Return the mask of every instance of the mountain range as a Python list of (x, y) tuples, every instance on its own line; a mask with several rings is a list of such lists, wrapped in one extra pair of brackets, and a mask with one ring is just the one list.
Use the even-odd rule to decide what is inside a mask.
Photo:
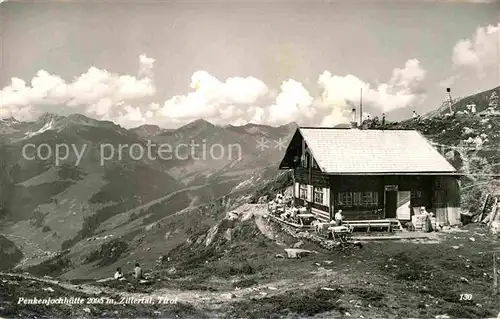
[[(278, 127), (249, 124), (242, 126), (218, 126), (203, 120), (198, 120), (176, 129), (169, 130), (150, 125), (127, 129), (108, 121), (100, 121), (78, 114), (63, 116), (45, 113), (34, 122), (22, 122), (12, 118), (0, 120), (1, 187), (0, 192), (0, 236), (11, 242), (23, 252), (23, 265), (36, 264), (65, 250), (70, 251), (79, 243), (87, 239), (125, 224), (127, 234), (139, 231), (145, 219), (151, 223), (178, 212), (207, 203), (228, 194), (251, 192), (255, 186), (276, 178), (278, 162), (285, 150), (274, 142), (282, 139), (284, 146), (298, 126), (294, 123)], [(129, 150), (133, 144), (136, 149), (150, 150), (151, 154), (140, 157)], [(175, 152), (169, 156), (160, 156), (160, 145), (166, 146)], [(47, 147), (40, 148), (42, 154), (37, 155), (36, 148), (43, 144), (48, 145), (53, 156), (45, 159)], [(267, 139), (269, 147), (262, 149), (256, 148), (262, 139)], [(61, 155), (58, 164), (54, 157), (58, 144)], [(64, 148), (59, 145), (68, 145), (69, 155)], [(120, 152), (119, 145), (129, 146)], [(193, 148), (187, 148), (192, 144), (199, 144)]]

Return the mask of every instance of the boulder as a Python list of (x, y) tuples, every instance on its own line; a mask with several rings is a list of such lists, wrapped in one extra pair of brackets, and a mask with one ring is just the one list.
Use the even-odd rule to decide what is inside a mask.
[(491, 222), (491, 226), (489, 230), (489, 233), (494, 236), (499, 237), (500, 237), (500, 221), (498, 220)]
[(298, 259), (308, 255), (312, 253), (312, 252), (308, 250), (298, 249), (285, 249), (285, 250), (287, 254), (288, 258), (294, 259)]
[(305, 243), (302, 241), (300, 241), (296, 243), (293, 245), (293, 248), (299, 248)]
[(225, 293), (227, 294), (223, 294), (222, 296), (227, 299), (232, 299), (236, 297), (235, 294), (231, 293)]

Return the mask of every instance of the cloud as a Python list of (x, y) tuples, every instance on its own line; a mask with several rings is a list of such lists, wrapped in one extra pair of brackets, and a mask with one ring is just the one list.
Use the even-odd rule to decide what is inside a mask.
[(77, 77), (69, 84), (59, 76), (40, 70), (28, 85), (21, 79), (13, 78), (10, 85), (1, 90), (0, 112), (2, 117), (13, 116), (22, 120), (32, 119), (47, 111), (59, 111), (61, 106), (66, 106), (66, 113), (81, 113), (99, 119), (113, 121), (126, 127), (137, 126), (147, 123), (169, 126), (173, 124), (183, 124), (196, 119), (203, 118), (215, 123), (239, 125), (247, 122), (275, 125), (280, 125), (295, 121), (303, 125), (333, 125), (352, 121), (352, 107), (359, 104), (360, 90), (363, 89), (363, 103), (365, 112), (380, 113), (410, 106), (421, 102), (425, 95), (420, 86), (426, 74), (417, 59), (408, 60), (403, 67), (394, 69), (390, 78), (384, 83), (372, 84), (352, 75), (335, 75), (326, 70), (318, 76), (316, 84), (323, 93), (319, 96), (314, 96), (299, 80), (291, 79), (284, 81), (278, 89), (269, 87), (261, 80), (251, 76), (220, 79), (203, 70), (194, 72), (191, 78), (190, 92), (173, 96), (162, 103), (145, 102), (144, 98), (153, 97), (156, 91), (153, 81), (153, 69), (155, 60), (142, 54), (139, 58), (138, 76), (113, 74), (105, 70), (92, 67), (85, 73)]
[(426, 75), (426, 71), (421, 68), (419, 61), (415, 59), (411, 59), (406, 62), (404, 68), (397, 68), (393, 70), (392, 75), (388, 82), (373, 86), (369, 83), (363, 81), (354, 75), (338, 76), (333, 75), (328, 71), (323, 72), (318, 79), (318, 84), (323, 90), (322, 98), (319, 104), (324, 108), (331, 109), (330, 120), (332, 122), (332, 117), (341, 119), (345, 121), (351, 118), (352, 105), (359, 105), (359, 101), (362, 93), (363, 104), (373, 110), (382, 113), (392, 111), (396, 109), (408, 107), (422, 102), (426, 97), (425, 93), (421, 87), (421, 84)]
[(328, 71), (323, 72), (318, 78), (317, 84), (324, 93), (319, 97), (314, 98), (301, 82), (291, 79), (284, 81), (276, 94), (261, 81), (253, 77), (241, 78), (232, 78), (222, 81), (204, 71), (198, 71), (193, 74), (191, 86), (196, 91), (183, 95), (175, 96), (165, 102), (160, 112), (161, 116), (174, 120), (187, 122), (201, 117), (216, 123), (229, 123), (235, 125), (248, 122), (279, 125), (295, 121), (305, 125), (317, 125), (323, 123), (327, 125), (349, 122), (352, 118), (351, 112), (353, 103), (358, 103), (361, 89), (363, 89), (364, 103), (368, 108), (381, 113), (410, 106), (419, 103), (425, 98), (425, 94), (420, 86), (427, 72), (422, 69), (418, 60), (413, 59), (407, 61), (404, 67), (394, 69), (391, 78), (385, 83), (373, 86), (353, 75), (337, 76)]
[(60, 77), (43, 70), (38, 71), (29, 84), (18, 78), (12, 78), (11, 83), (0, 91), (0, 117), (13, 116), (26, 120), (31, 120), (43, 113), (51, 110), (56, 106), (66, 106), (73, 112), (80, 112), (98, 118), (113, 118), (113, 113), (117, 112), (116, 108), (122, 106), (124, 101), (130, 101), (153, 96), (156, 91), (152, 78), (152, 71), (154, 60), (142, 54), (139, 59), (140, 65), (140, 78), (130, 75), (119, 75), (94, 67), (89, 68), (87, 72), (75, 78), (72, 82), (68, 83)]
[(478, 27), (474, 35), (470, 38), (460, 40), (453, 48), (452, 57), (453, 69), (456, 74), (441, 83), (442, 85), (447, 84), (448, 86), (457, 80), (462, 73), (472, 71), (476, 73), (479, 78), (483, 78), (490, 73), (497, 76), (500, 74), (500, 58), (499, 54), (500, 50), (500, 22), (496, 25), (489, 25), (485, 27)]
[(310, 119), (314, 116), (316, 112), (313, 106), (313, 98), (300, 82), (290, 79), (281, 84), (281, 91), (276, 98), (276, 102), (268, 108), (268, 112), (269, 116), (267, 120), (271, 123), (284, 124), (301, 118)]
[(205, 71), (198, 71), (193, 74), (190, 86), (196, 91), (183, 95), (178, 95), (171, 98), (165, 102), (161, 110), (161, 114), (168, 117), (180, 119), (214, 118), (222, 116), (224, 118), (228, 118), (228, 108), (236, 112), (239, 108), (243, 113), (243, 109), (250, 104), (256, 103), (258, 99), (265, 96), (269, 92), (267, 86), (260, 80), (253, 77), (232, 77), (223, 82)]
[(140, 77), (151, 78), (153, 77), (152, 70), (153, 72), (153, 67), (155, 60), (155, 59), (149, 57), (144, 54), (143, 54), (139, 56), (139, 62), (140, 66), (139, 71), (139, 75)]

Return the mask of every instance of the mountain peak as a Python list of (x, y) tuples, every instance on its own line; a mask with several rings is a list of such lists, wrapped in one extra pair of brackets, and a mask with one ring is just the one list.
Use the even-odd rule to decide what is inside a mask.
[(47, 112), (40, 115), (40, 116), (37, 121), (37, 122), (41, 122), (45, 123), (50, 121), (53, 120), (58, 120), (66, 117), (52, 113), (49, 113)]
[(129, 130), (137, 134), (142, 137), (149, 137), (154, 136), (160, 134), (165, 131), (165, 130), (160, 127), (161, 126), (150, 124), (146, 124), (133, 128)]
[(5, 123), (9, 125), (12, 124), (16, 124), (20, 122), (12, 116), (11, 117), (0, 119), (0, 121)]
[(161, 130), (161, 129), (158, 125), (150, 124), (145, 124), (138, 126), (131, 129), (129, 130), (133, 130), (150, 129)]
[(215, 127), (215, 125), (204, 119), (198, 119), (185, 125), (178, 129), (187, 129), (202, 128)]
[(281, 127), (294, 128), (298, 128), (299, 126), (295, 121), (291, 121), (293, 122), (290, 122), (281, 126)]
[(68, 116), (68, 119), (82, 121), (86, 122), (94, 120), (82, 114), (76, 113), (75, 113)]

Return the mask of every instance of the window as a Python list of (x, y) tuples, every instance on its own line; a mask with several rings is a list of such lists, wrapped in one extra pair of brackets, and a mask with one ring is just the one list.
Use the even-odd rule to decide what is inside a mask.
[(301, 161), (301, 165), (303, 168), (307, 168), (309, 167), (310, 155), (307, 153), (306, 153), (302, 156)]
[(301, 184), (299, 188), (299, 198), (305, 200), (307, 199), (307, 185), (305, 185)]
[(442, 190), (443, 188), (443, 184), (442, 179), (438, 177), (437, 179), (436, 177), (435, 184), (435, 189), (438, 190)]
[(353, 205), (353, 193), (351, 192), (342, 192), (341, 194), (340, 192), (338, 196), (339, 206), (352, 207)]
[(338, 194), (338, 201), (339, 206), (348, 207), (366, 208), (371, 207), (377, 207), (379, 203), (378, 198), (378, 192), (343, 192)]
[(323, 190), (322, 188), (314, 187), (314, 194), (313, 198), (314, 202), (315, 203), (323, 205), (324, 203), (324, 195)]
[(361, 206), (366, 207), (378, 206), (378, 193), (376, 192), (363, 192), (365, 193), (361, 193)]

